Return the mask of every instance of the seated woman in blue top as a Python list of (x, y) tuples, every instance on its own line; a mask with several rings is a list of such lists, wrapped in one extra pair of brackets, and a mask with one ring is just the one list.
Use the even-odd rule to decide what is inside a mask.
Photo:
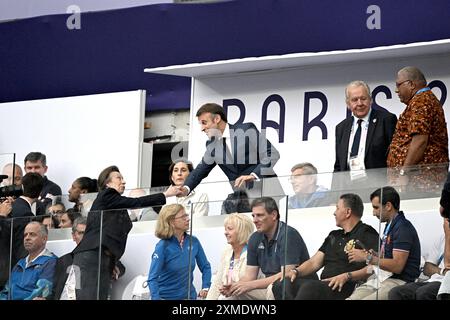
[[(198, 295), (200, 297), (205, 298), (211, 284), (211, 268), (200, 242), (196, 237), (188, 235), (186, 232), (189, 228), (189, 216), (182, 205), (178, 204), (171, 204), (163, 207), (159, 214), (155, 232), (156, 236), (161, 239), (156, 245), (152, 257), (148, 280), (152, 300), (166, 299), (171, 300), (196, 299), (197, 295), (193, 282), (193, 272), (195, 268), (195, 260), (202, 274), (202, 289)], [(189, 293), (188, 288), (189, 271), (190, 276)], [(189, 247), (192, 242), (192, 248)], [(191, 255), (191, 261), (188, 260)]]

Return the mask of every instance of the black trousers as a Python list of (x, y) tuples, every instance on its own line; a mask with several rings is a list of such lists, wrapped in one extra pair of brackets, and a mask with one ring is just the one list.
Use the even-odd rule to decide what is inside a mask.
[(112, 277), (112, 273), (114, 266), (114, 258), (110, 255), (106, 254), (106, 250), (102, 248), (101, 256), (101, 260), (99, 265), (99, 249), (91, 250), (75, 253), (73, 263), (73, 265), (78, 267), (80, 276), (77, 280), (76, 293), (76, 300), (105, 300), (109, 299)]
[(436, 300), (437, 296), (441, 283), (436, 281), (434, 282), (415, 282), (407, 283), (403, 285), (395, 287), (388, 293), (389, 300)]
[[(333, 290), (327, 285), (330, 283), (316, 279), (305, 278), (297, 277), (292, 283), (289, 279), (285, 279), (285, 300), (343, 300), (350, 296), (354, 289), (355, 283), (351, 282), (347, 282), (343, 287), (341, 291)], [(276, 281), (273, 285), (272, 290), (276, 300), (282, 300), (282, 281)]]

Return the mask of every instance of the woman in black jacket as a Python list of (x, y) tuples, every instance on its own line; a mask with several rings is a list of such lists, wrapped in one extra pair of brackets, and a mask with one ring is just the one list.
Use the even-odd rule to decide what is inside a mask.
[(133, 226), (128, 214), (127, 209), (164, 205), (166, 201), (166, 197), (178, 195), (180, 193), (177, 187), (171, 186), (165, 192), (136, 198), (130, 198), (122, 196), (125, 189), (125, 182), (117, 166), (111, 166), (104, 169), (100, 174), (98, 180), (99, 193), (92, 206), (87, 219), (87, 225), (83, 239), (74, 250), (74, 264), (79, 270), (80, 277), (77, 281), (76, 300), (103, 300), (108, 299), (114, 265), (124, 253), (128, 234)]

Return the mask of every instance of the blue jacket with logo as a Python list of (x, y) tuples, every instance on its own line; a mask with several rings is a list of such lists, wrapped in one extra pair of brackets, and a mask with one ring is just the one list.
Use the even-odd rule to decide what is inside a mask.
[[(152, 257), (148, 280), (152, 300), (158, 300), (162, 299), (169, 300), (181, 300), (186, 299), (195, 300), (197, 297), (197, 293), (193, 284), (193, 272), (197, 263), (202, 275), (202, 289), (211, 287), (211, 268), (200, 242), (196, 237), (185, 234), (185, 238), (181, 247), (175, 235), (168, 239), (161, 240), (157, 243)], [(190, 274), (190, 289), (188, 298), (188, 284)], [(190, 248), (190, 240), (192, 240), (192, 248)], [(189, 256), (191, 259), (189, 263)]]
[(53, 279), (57, 256), (46, 249), (43, 254), (37, 258), (26, 268), (26, 257), (21, 259), (14, 267), (12, 270), (10, 279), (5, 287), (0, 294), (0, 300), (30, 300), (36, 297), (44, 297), (51, 292)]

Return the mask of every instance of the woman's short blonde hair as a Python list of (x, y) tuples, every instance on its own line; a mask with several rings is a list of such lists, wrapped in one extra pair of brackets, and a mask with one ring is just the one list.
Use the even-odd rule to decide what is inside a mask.
[(233, 225), (237, 232), (237, 241), (242, 245), (247, 243), (250, 236), (254, 231), (255, 227), (253, 222), (248, 216), (241, 213), (232, 213), (234, 214), (227, 215), (224, 221), (225, 228), (227, 224)]
[(159, 214), (156, 227), (155, 232), (156, 237), (163, 239), (169, 239), (174, 235), (174, 231), (172, 225), (170, 223), (181, 210), (185, 210), (183, 206), (179, 204), (172, 204), (168, 205), (164, 205)]

